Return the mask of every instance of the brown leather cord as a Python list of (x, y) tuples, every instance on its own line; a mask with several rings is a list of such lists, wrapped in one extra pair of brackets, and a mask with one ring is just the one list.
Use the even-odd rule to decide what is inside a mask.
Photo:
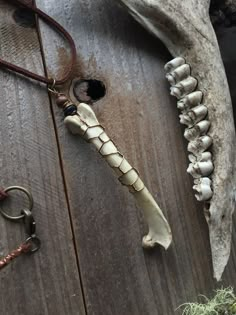
[(71, 60), (65, 73), (63, 77), (58, 80), (49, 78), (37, 74), (6, 61), (0, 58), (0, 66), (12, 71), (16, 72), (22, 75), (46, 84), (50, 86), (61, 85), (65, 83), (69, 78), (72, 72), (74, 66), (76, 62), (76, 55), (77, 55), (75, 43), (73, 39), (69, 33), (57, 22), (55, 20), (39, 9), (34, 5), (28, 1), (22, 0), (8, 0), (7, 2), (22, 6), (23, 7), (28, 9), (34, 13), (48, 24), (48, 25), (53, 27), (58, 32), (63, 35), (68, 42), (70, 46), (71, 52)]
[(1, 201), (5, 200), (8, 196), (8, 195), (3, 188), (0, 187), (0, 201)]

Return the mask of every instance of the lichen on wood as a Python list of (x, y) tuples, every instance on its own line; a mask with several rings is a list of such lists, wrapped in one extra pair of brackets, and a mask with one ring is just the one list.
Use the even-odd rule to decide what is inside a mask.
[(205, 299), (205, 303), (189, 303), (183, 304), (180, 308), (184, 307), (182, 315), (235, 315), (236, 313), (236, 296), (234, 293), (233, 288), (229, 287), (230, 288), (221, 289), (217, 290), (215, 295), (212, 299), (208, 299), (208, 298), (204, 296), (200, 296)]

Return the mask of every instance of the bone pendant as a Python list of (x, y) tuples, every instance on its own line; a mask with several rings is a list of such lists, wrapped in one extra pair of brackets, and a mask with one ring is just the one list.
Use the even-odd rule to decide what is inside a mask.
[(99, 123), (91, 107), (86, 104), (80, 103), (77, 108), (77, 114), (72, 116), (65, 117), (65, 124), (73, 134), (78, 134), (84, 138), (87, 141), (95, 146), (98, 151), (117, 175), (121, 184), (128, 187), (130, 192), (132, 193), (138, 205), (143, 209), (145, 218), (149, 228), (148, 235), (143, 237), (143, 247), (147, 248), (151, 248), (158, 244), (162, 245), (166, 250), (172, 242), (172, 237), (170, 227), (161, 210), (152, 196), (140, 178), (138, 173), (128, 162), (118, 150), (115, 145), (105, 132), (103, 127)]
[[(206, 179), (193, 188), (197, 190), (196, 196), (198, 200), (207, 201), (207, 206), (204, 211), (208, 223), (215, 279), (220, 280), (229, 258), (231, 245), (232, 217), (236, 202), (235, 194), (236, 188), (236, 168), (235, 157), (236, 153), (235, 132), (231, 100), (227, 81), (216, 37), (210, 21), (209, 12), (210, 0), (201, 0), (197, 1), (187, 0), (183, 1), (177, 0), (116, 0), (124, 5), (136, 20), (164, 42), (170, 52), (175, 58), (164, 67), (171, 85), (171, 94), (179, 98), (178, 107), (184, 116), (193, 107), (203, 104), (208, 109), (207, 117), (203, 120), (208, 120), (211, 125), (207, 133), (212, 140), (211, 150), (214, 164), (214, 170), (211, 175), (206, 189)], [(182, 72), (183, 64), (189, 64), (192, 70), (189, 77), (177, 82), (178, 74)], [(198, 156), (202, 154), (202, 150), (198, 150), (199, 143), (190, 146), (190, 151)], [(192, 124), (191, 117), (187, 116), (181, 117), (183, 122), (188, 126)], [(197, 141), (194, 134), (189, 140)], [(197, 79), (198, 85), (196, 90), (196, 82), (193, 78)], [(200, 139), (203, 135), (199, 134)]]

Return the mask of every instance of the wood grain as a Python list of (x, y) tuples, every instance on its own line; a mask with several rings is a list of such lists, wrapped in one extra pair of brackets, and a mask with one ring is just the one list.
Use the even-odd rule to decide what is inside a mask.
[[(76, 41), (78, 52), (78, 63), (72, 78), (96, 78), (103, 81), (107, 88), (107, 95), (93, 106), (99, 119), (127, 157), (139, 170), (148, 187), (162, 206), (172, 227), (175, 242), (167, 253), (159, 248), (149, 252), (145, 251), (141, 248), (141, 237), (147, 231), (140, 210), (136, 208), (131, 197), (126, 191), (121, 188), (104, 162), (88, 144), (70, 134), (63, 128), (62, 113), (54, 106), (54, 111), (59, 137), (74, 229), (82, 276), (82, 280), (88, 314), (99, 315), (160, 314), (170, 315), (181, 304), (187, 301), (195, 301), (198, 294), (211, 295), (213, 289), (223, 285), (235, 285), (236, 255), (235, 228), (234, 224), (232, 254), (221, 284), (217, 285), (212, 278), (212, 270), (207, 225), (204, 218), (201, 205), (195, 201), (192, 190), (192, 181), (186, 173), (187, 164), (186, 147), (178, 120), (175, 100), (169, 97), (168, 86), (164, 77), (163, 65), (171, 57), (160, 42), (147, 33), (113, 2), (105, 0), (69, 0), (37, 0), (38, 5), (66, 27)], [(64, 42), (45, 26), (41, 25), (44, 50), (50, 75), (61, 74), (68, 61), (69, 55)]]
[(227, 28), (225, 27), (219, 27), (217, 30), (217, 35), (218, 41), (220, 45), (222, 57), (224, 62), (226, 72), (230, 88), (231, 96), (234, 109), (234, 119), (236, 119), (236, 91), (235, 87), (236, 77), (236, 70), (235, 72), (236, 64), (236, 41), (235, 43), (236, 35), (236, 27)]
[[(0, 287), (1, 293), (0, 304), (1, 314), (7, 315), (30, 314), (38, 315), (55, 314), (85, 314), (79, 275), (73, 243), (68, 210), (58, 155), (58, 150), (47, 91), (44, 87), (28, 80), (1, 69), (0, 74), (1, 121), (0, 128), (0, 148), (1, 186), (21, 185), (31, 190), (35, 200), (35, 205), (33, 211), (37, 224), (38, 234), (42, 241), (42, 249), (33, 256), (25, 256), (19, 258), (1, 272), (0, 277)], [(18, 26), (12, 18), (16, 8), (10, 6), (4, 1), (0, 1), (0, 55), (8, 60), (35, 72), (42, 73), (43, 69), (38, 37), (35, 29)], [(0, 245), (0, 255), (4, 255), (18, 246), (26, 238), (23, 226), (6, 221), (1, 216), (0, 221), (1, 238)], [(21, 197), (14, 194), (14, 201), (10, 203), (20, 211), (23, 204)]]

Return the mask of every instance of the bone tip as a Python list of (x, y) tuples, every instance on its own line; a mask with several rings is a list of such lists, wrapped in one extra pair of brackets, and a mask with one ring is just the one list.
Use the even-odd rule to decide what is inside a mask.
[(222, 276), (224, 272), (226, 266), (228, 262), (228, 259), (227, 262), (224, 264), (218, 264), (218, 263), (213, 261), (213, 274), (214, 280), (215, 278), (217, 282), (223, 281), (222, 280)]
[[(212, 237), (214, 237), (214, 235), (210, 235), (210, 241), (211, 245), (212, 258), (213, 268), (213, 276), (216, 280), (217, 282), (221, 281), (222, 277), (229, 260), (231, 249), (231, 239), (229, 239), (223, 243), (220, 247), (218, 243), (216, 244), (212, 243)], [(212, 232), (214, 231), (210, 231), (210, 234)], [(211, 229), (211, 226), (208, 227)]]
[[(214, 223), (211, 219), (208, 223), (210, 239), (211, 251), (212, 255), (213, 275), (216, 280), (220, 281), (228, 263), (231, 251), (232, 241), (232, 213), (224, 219), (225, 223), (223, 224), (222, 220), (217, 220)], [(211, 202), (211, 206), (208, 212), (212, 213), (212, 207), (215, 208), (215, 204)]]
[(160, 245), (165, 248), (166, 251), (172, 243), (172, 235), (170, 231), (167, 236), (165, 238), (163, 237), (162, 239), (158, 238), (153, 239), (150, 235), (148, 235), (144, 236), (142, 240), (142, 244), (143, 248), (147, 249), (151, 249), (157, 246), (158, 245)]
[(218, 283), (219, 282), (222, 281), (222, 276), (223, 272), (219, 273), (214, 272), (214, 277)]

